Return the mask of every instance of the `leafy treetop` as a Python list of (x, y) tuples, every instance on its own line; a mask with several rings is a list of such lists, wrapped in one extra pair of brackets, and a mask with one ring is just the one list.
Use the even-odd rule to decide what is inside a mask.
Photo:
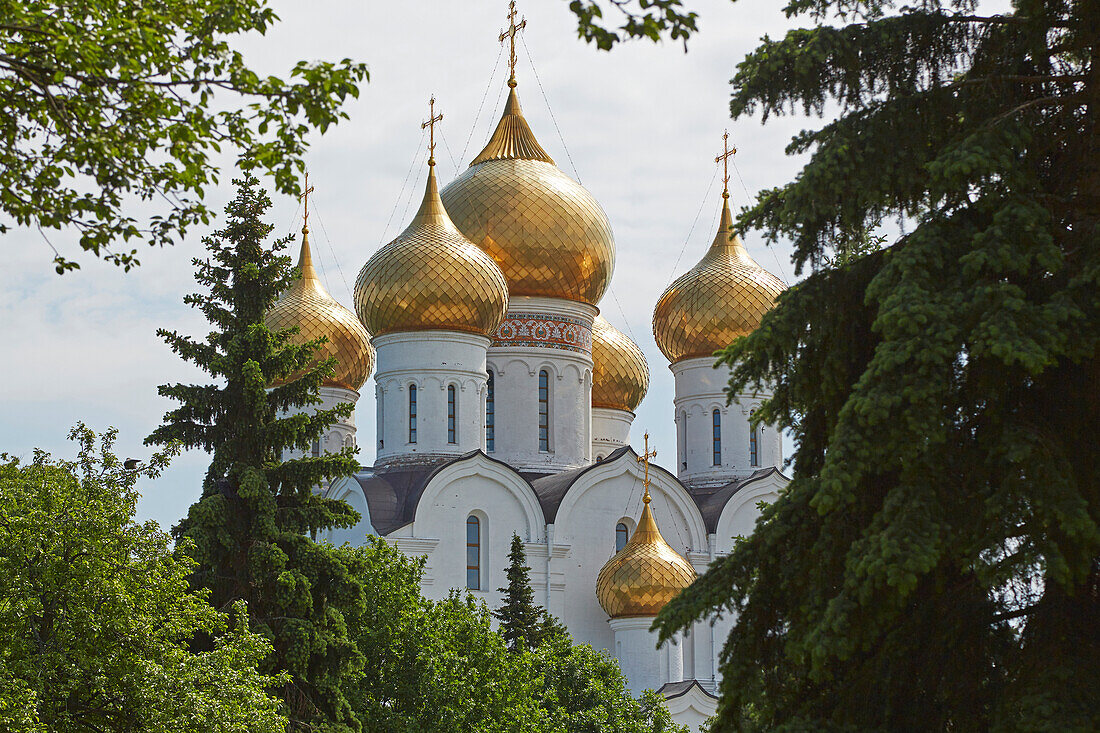
[[(127, 469), (111, 451), (117, 434), (111, 430), (99, 437), (80, 424), (69, 435), (80, 448), (75, 460), (54, 460), (39, 450), (28, 465), (6, 456), (0, 457), (0, 679), (0, 729), (14, 733), (84, 733), (95, 731), (186, 733), (197, 728), (218, 733), (282, 733), (287, 723), (267, 689), (282, 683), (282, 677), (269, 677), (257, 669), (272, 649), (267, 639), (249, 631), (242, 607), (232, 609), (235, 620), (208, 605), (206, 590), (190, 591), (187, 583), (195, 561), (170, 549), (170, 538), (152, 522), (134, 522), (138, 478), (153, 479), (163, 470), (175, 448), (156, 454), (139, 468)], [(218, 635), (219, 643), (204, 651), (189, 648), (195, 635)]]
[[(272, 172), (279, 192), (294, 192), (309, 129), (325, 130), (347, 115), (339, 109), (345, 98), (358, 96), (358, 84), (367, 78), (366, 66), (352, 61), (297, 63), (286, 79), (256, 74), (233, 45), (248, 32), (266, 33), (278, 19), (265, 0), (161, 0), (155, 3), (33, 0), (0, 0), (0, 94), (6, 111), (0, 123), (0, 210), (18, 224), (43, 230), (77, 229), (81, 249), (129, 269), (138, 264), (136, 248), (127, 251), (119, 246), (142, 237), (152, 245), (168, 245), (182, 238), (193, 225), (210, 222), (212, 214), (203, 202), (204, 193), (219, 181), (213, 157), (224, 148), (241, 150), (247, 166)], [(125, 212), (135, 199), (154, 202), (160, 209), (143, 222)], [(78, 263), (54, 251), (58, 273), (78, 267)]]

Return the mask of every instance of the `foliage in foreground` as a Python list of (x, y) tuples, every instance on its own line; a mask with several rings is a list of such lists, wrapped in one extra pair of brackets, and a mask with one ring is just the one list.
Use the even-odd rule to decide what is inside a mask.
[[(1094, 445), (1100, 432), (1100, 16), (1096, 4), (1018, 0), (1007, 14), (982, 17), (970, 2), (891, 3), (794, 0), (787, 12), (812, 14), (815, 24), (764, 44), (741, 63), (734, 81), (733, 113), (841, 110), (838, 119), (796, 138), (790, 150), (812, 154), (796, 181), (763, 194), (739, 223), (794, 240), (797, 263), (816, 271), (782, 297), (757, 332), (726, 349), (721, 361), (733, 368), (730, 394), (763, 382), (775, 386), (775, 396), (756, 416), (794, 432), (796, 477), (748, 538), (663, 611), (658, 621), (664, 636), (711, 612), (736, 613), (738, 621), (722, 653), (722, 694), (716, 731), (1090, 731), (1100, 727), (1100, 454)], [(854, 258), (829, 258), (883, 217), (905, 217), (909, 231), (881, 251)], [(845, 25), (826, 24), (846, 9)]]
[[(164, 330), (158, 332), (180, 356), (208, 372), (214, 383), (162, 385), (159, 393), (180, 403), (146, 442), (202, 449), (214, 455), (198, 499), (176, 531), (198, 564), (192, 582), (211, 591), (210, 600), (219, 610), (245, 600), (252, 626), (272, 639), (274, 650), (266, 669), (289, 672), (291, 678), (281, 691), (292, 730), (359, 730), (342, 690), (344, 677), (362, 666), (362, 658), (349, 634), (345, 613), (355, 613), (364, 600), (361, 585), (336, 549), (310, 538), (331, 528), (353, 526), (359, 517), (345, 502), (322, 498), (313, 492), (323, 481), (353, 473), (357, 467), (352, 448), (318, 457), (302, 456), (329, 425), (352, 412), (350, 403), (328, 410), (308, 410), (285, 417), (286, 410), (314, 407), (322, 379), (333, 371), (332, 360), (317, 364), (312, 357), (319, 342), (290, 343), (296, 329), (274, 333), (265, 326), (264, 316), (296, 275), (289, 258), (279, 254), (288, 239), (264, 245), (272, 227), (261, 220), (271, 202), (252, 176), (246, 176), (228, 207), (226, 227), (203, 240), (212, 258), (195, 262), (197, 280), (208, 292), (187, 296), (187, 303), (202, 310), (213, 329), (202, 341)], [(295, 374), (294, 381), (266, 389)]]
[(492, 630), (490, 614), (483, 604), (455, 595), (438, 602), (422, 598), (418, 586), (424, 563), (409, 560), (378, 538), (363, 548), (341, 548), (349, 556), (348, 564), (358, 567), (367, 597), (362, 616), (348, 617), (356, 643), (368, 662), (359, 675), (347, 678), (346, 692), (366, 731), (443, 733), (452, 731), (529, 733), (679, 733), (684, 729), (672, 725), (668, 712), (657, 694), (648, 692), (639, 701), (630, 695), (616, 661), (586, 645), (574, 645), (565, 633), (554, 633), (534, 649), (509, 650), (500, 634)]
[[(46, 230), (76, 229), (81, 249), (127, 268), (137, 265), (136, 251), (117, 248), (139, 237), (154, 245), (173, 244), (195, 225), (209, 222), (212, 215), (202, 195), (219, 181), (212, 157), (225, 148), (239, 150), (252, 165), (272, 173), (279, 192), (295, 192), (307, 131), (324, 131), (347, 115), (339, 109), (346, 98), (358, 96), (358, 84), (367, 77), (366, 66), (352, 61), (297, 63), (286, 80), (253, 72), (235, 47), (248, 33), (265, 33), (278, 19), (265, 0), (166, 0), (116, 3), (87, 0), (0, 0), (0, 94), (5, 106), (0, 125), (0, 211), (21, 225)], [(136, 200), (155, 202), (157, 212), (143, 222), (126, 213)], [(79, 265), (55, 251), (54, 265), (59, 273)]]
[[(58, 461), (39, 451), (28, 465), (3, 455), (0, 467), (0, 730), (22, 733), (93, 733), (106, 730), (122, 733), (211, 731), (221, 733), (282, 733), (287, 722), (278, 712), (279, 700), (268, 695), (265, 689), (279, 682), (257, 671), (271, 645), (249, 629), (239, 608), (233, 620), (208, 605), (205, 592), (191, 592), (187, 584), (194, 562), (169, 550), (169, 537), (152, 522), (134, 523), (137, 478), (155, 478), (167, 463), (168, 454), (158, 454), (145, 467), (128, 471), (112, 453), (114, 430), (99, 438), (79, 424), (70, 435), (80, 448), (76, 461)], [(218, 635), (218, 643), (206, 651), (192, 652), (188, 643), (196, 635)]]

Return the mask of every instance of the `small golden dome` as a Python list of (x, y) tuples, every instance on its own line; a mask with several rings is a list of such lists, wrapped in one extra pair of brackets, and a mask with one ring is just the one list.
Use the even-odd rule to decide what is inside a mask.
[[(369, 335), (354, 314), (329, 295), (321, 283), (312, 262), (307, 227), (303, 227), (303, 238), (299, 263), (301, 275), (280, 297), (265, 316), (265, 324), (274, 332), (297, 326), (300, 331), (290, 340), (298, 345), (324, 336), (327, 340), (317, 351), (318, 362), (336, 357), (335, 373), (324, 381), (325, 385), (358, 391), (374, 369), (375, 357)], [(295, 380), (299, 375), (294, 376), (272, 385), (277, 386)]]
[(508, 292), (504, 276), (490, 257), (462, 235), (452, 222), (440, 199), (433, 160), (429, 160), (428, 180), (422, 204), (411, 223), (397, 238), (374, 254), (362, 268), (355, 285), (355, 306), (360, 319), (374, 336), (403, 331), (434, 330), (458, 331), (489, 335), (499, 326), (507, 310)]
[(505, 275), (511, 296), (544, 296), (596, 304), (608, 286), (614, 266), (614, 241), (609, 221), (599, 204), (585, 188), (559, 170), (534, 137), (524, 118), (513, 86), (502, 117), (489, 143), (463, 174), (446, 186), (441, 195), (447, 210), (459, 229), (493, 258)]
[(592, 382), (592, 406), (633, 412), (646, 394), (649, 384), (649, 369), (642, 350), (628, 337), (600, 316), (596, 316), (593, 327), (592, 338), (593, 377)]
[(762, 318), (786, 286), (781, 280), (760, 266), (754, 261), (733, 229), (733, 222), (728, 203), (728, 194), (724, 192), (721, 219), (717, 234), (707, 253), (693, 268), (673, 282), (661, 296), (653, 312), (653, 332), (659, 348), (672, 364), (690, 358), (709, 356), (759, 327)]
[(673, 598), (696, 579), (696, 573), (690, 563), (664, 540), (652, 516), (648, 487), (644, 497), (644, 506), (637, 528), (624, 547), (605, 564), (597, 577), (596, 592), (599, 603), (610, 618), (646, 617), (654, 616)]

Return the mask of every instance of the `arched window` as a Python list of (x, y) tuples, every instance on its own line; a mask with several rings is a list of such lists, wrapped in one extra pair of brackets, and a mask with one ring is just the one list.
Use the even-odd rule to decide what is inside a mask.
[(314, 457), (319, 457), (321, 454), (321, 441), (319, 437), (312, 442), (311, 451), (311, 455)]
[(752, 415), (756, 411), (750, 412), (749, 441), (749, 450), (750, 466), (755, 467), (759, 466), (758, 433), (757, 427), (751, 424)]
[(467, 557), (466, 588), (472, 590), (481, 590), (481, 529), (479, 517), (470, 514), (466, 521), (466, 545)]
[(620, 522), (616, 525), (615, 532), (615, 544), (616, 552), (621, 551), (625, 546), (628, 540), (629, 535), (629, 531), (625, 523)]
[(490, 370), (488, 373), (486, 397), (486, 452), (493, 452), (495, 448), (495, 384), (494, 373)]
[(713, 466), (719, 466), (722, 464), (721, 455), (721, 417), (719, 409), (714, 409), (712, 415), (712, 442)]
[(456, 417), (456, 390), (453, 384), (447, 387), (447, 426), (448, 444), (454, 444), (457, 442)]
[(415, 384), (409, 384), (409, 435), (408, 442), (414, 445), (417, 441), (417, 388)]
[(549, 428), (549, 373), (545, 370), (540, 370), (539, 375), (538, 407), (539, 451), (546, 452), (550, 451)]

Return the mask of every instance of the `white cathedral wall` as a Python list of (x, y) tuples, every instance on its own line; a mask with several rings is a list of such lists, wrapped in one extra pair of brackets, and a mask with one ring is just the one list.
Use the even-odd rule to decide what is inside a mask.
[(513, 473), (482, 456), (444, 468), (430, 483), (419, 502), (410, 533), (415, 542), (393, 539), (397, 547), (408, 554), (427, 554), (427, 564), (422, 584), (425, 596), (437, 600), (445, 598), (451, 588), (466, 590), (466, 521), (470, 515), (478, 516), (481, 528), (481, 588), (470, 592), (493, 608), (499, 606), (502, 595), (496, 591), (508, 583), (505, 574), (513, 531), (527, 544), (531, 582), (536, 602), (543, 606), (547, 603), (545, 550), (545, 521), (535, 495), (528, 485)]
[[(377, 353), (376, 385), (377, 451), (376, 465), (419, 457), (458, 455), (485, 448), (484, 399), (487, 376), (485, 356), (490, 339), (478, 335), (447, 331), (419, 331), (388, 334), (376, 337), (372, 341)], [(456, 391), (456, 422), (455, 443), (448, 442), (448, 389), (453, 385)], [(410, 440), (409, 385), (417, 386), (416, 442)]]
[[(591, 331), (597, 309), (586, 304), (550, 298), (515, 296), (510, 299), (507, 317), (495, 334), (487, 358), (487, 368), (494, 372), (495, 442), (493, 456), (510, 464), (518, 470), (551, 473), (583, 466), (591, 462), (592, 434), (591, 389), (592, 376)], [(549, 377), (549, 450), (541, 450), (539, 442), (539, 372), (546, 369)]]
[[(769, 425), (756, 428), (757, 442), (757, 460), (755, 465), (751, 462), (749, 417), (762, 401), (771, 396), (769, 392), (739, 395), (733, 403), (727, 406), (724, 392), (730, 372), (724, 368), (714, 369), (712, 356), (686, 360), (670, 366), (675, 378), (675, 419), (677, 427), (677, 473), (681, 480), (694, 486), (707, 486), (724, 484), (736, 477), (747, 475), (759, 468), (782, 465), (782, 442), (780, 433)], [(713, 411), (718, 409), (720, 416), (720, 466), (713, 463)]]
[(592, 460), (597, 461), (607, 457), (612, 452), (629, 443), (630, 429), (635, 416), (632, 412), (614, 409), (592, 407)]

